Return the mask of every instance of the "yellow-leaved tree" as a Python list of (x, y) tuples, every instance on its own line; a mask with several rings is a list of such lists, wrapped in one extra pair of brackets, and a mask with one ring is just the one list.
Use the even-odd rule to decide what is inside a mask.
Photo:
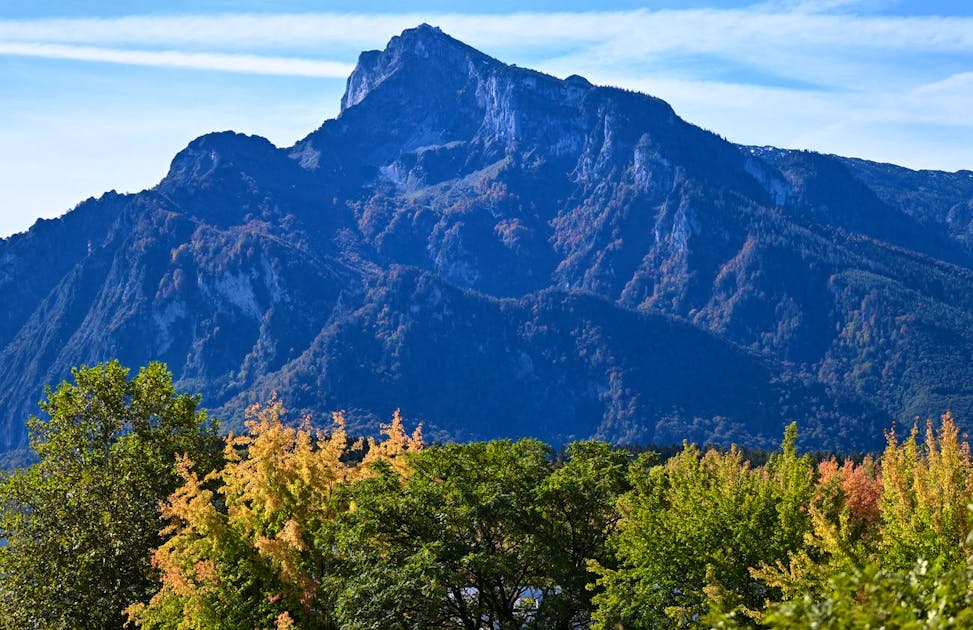
[(814, 533), (803, 550), (793, 555), (789, 574), (781, 569), (776, 575), (789, 583), (786, 600), (773, 607), (763, 620), (771, 628), (879, 627), (890, 628), (973, 628), (973, 557), (970, 542), (973, 471), (969, 445), (961, 436), (952, 416), (947, 412), (937, 428), (929, 421), (922, 442), (917, 427), (901, 442), (892, 431), (887, 434), (887, 446), (880, 460), (880, 478), (869, 459), (857, 467), (847, 464), (840, 469), (829, 465), (820, 470), (819, 484), (825, 500), (811, 507), (815, 512)]
[(881, 502), (882, 525), (880, 547), (886, 563), (894, 567), (907, 567), (920, 558), (930, 561), (941, 560), (949, 564), (963, 561), (966, 554), (965, 544), (971, 528), (969, 507), (973, 501), (973, 471), (969, 443), (962, 439), (951, 414), (947, 412), (942, 417), (938, 432), (931, 421), (927, 423), (924, 442), (919, 443), (917, 427), (913, 429), (909, 437), (900, 443), (892, 432), (887, 435), (888, 443), (881, 460), (884, 487)]
[(153, 561), (161, 574), (161, 587), (148, 604), (128, 608), (129, 621), (146, 628), (279, 627), (334, 628), (332, 612), (337, 576), (334, 544), (337, 517), (349, 509), (347, 486), (369, 475), (373, 462), (384, 461), (404, 473), (407, 467), (404, 455), (423, 446), (420, 430), (407, 434), (397, 411), (390, 424), (382, 426), (383, 440), (349, 441), (341, 414), (334, 414), (330, 431), (313, 431), (306, 420), (297, 428), (283, 423), (283, 405), (275, 397), (268, 405), (254, 405), (247, 411), (246, 435), (227, 437), (224, 467), (200, 477), (189, 460), (182, 460), (178, 467), (184, 482), (162, 507), (169, 526), (163, 531), (167, 541), (154, 552)]

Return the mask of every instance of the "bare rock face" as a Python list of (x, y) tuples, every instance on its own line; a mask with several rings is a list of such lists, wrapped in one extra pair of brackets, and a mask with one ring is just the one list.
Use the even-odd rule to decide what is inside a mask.
[(679, 118), (668, 104), (650, 96), (598, 86), (575, 74), (564, 80), (502, 63), (425, 24), (393, 38), (384, 51), (363, 52), (341, 101), (341, 113), (292, 147), (279, 149), (265, 139), (228, 132), (203, 135), (178, 154), (160, 185), (136, 195), (106, 195), (0, 243), (0, 392), (0, 449), (25, 446), (24, 422), (46, 385), (68, 377), (70, 366), (118, 357), (130, 366), (165, 359), (182, 387), (202, 393), (204, 403), (234, 426), (246, 405), (276, 392), (296, 410), (318, 416), (344, 408), (356, 430), (369, 431), (396, 408), (426, 423), (436, 438), (533, 435), (553, 442), (592, 436), (623, 442), (734, 441), (766, 446), (778, 441), (784, 423), (797, 419), (809, 444), (843, 449), (873, 446), (887, 421), (953, 410), (961, 420), (973, 419), (973, 264), (973, 175), (927, 172), (803, 152), (734, 145)]

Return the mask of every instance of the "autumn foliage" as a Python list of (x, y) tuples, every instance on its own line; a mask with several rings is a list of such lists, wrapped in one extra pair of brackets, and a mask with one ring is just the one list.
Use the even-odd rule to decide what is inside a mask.
[(345, 490), (350, 484), (371, 475), (372, 465), (378, 461), (402, 470), (404, 455), (422, 448), (420, 429), (408, 436), (398, 413), (382, 428), (383, 440), (349, 441), (341, 414), (334, 414), (330, 431), (312, 430), (307, 420), (297, 428), (283, 424), (284, 407), (276, 398), (266, 406), (254, 405), (247, 411), (246, 435), (227, 437), (224, 466), (201, 477), (185, 457), (176, 464), (184, 483), (161, 508), (168, 523), (162, 534), (168, 538), (153, 554), (153, 564), (161, 573), (161, 587), (147, 605), (137, 603), (127, 610), (131, 620), (144, 627), (204, 628), (209, 627), (288, 627), (296, 623), (303, 627), (328, 627), (332, 624), (335, 523), (339, 516), (353, 507)]
[(51, 393), (51, 422), (35, 422), (39, 464), (1, 480), (0, 627), (258, 628), (661, 628), (678, 627), (859, 628), (961, 628), (973, 626), (973, 462), (968, 444), (950, 414), (907, 432), (889, 430), (883, 453), (849, 458), (799, 453), (797, 426), (787, 426), (780, 449), (770, 453), (685, 445), (667, 457), (649, 451), (638, 454), (597, 441), (575, 442), (559, 452), (533, 439), (424, 445), (419, 429), (409, 433), (397, 411), (373, 439), (352, 439), (340, 413), (323, 429), (289, 417), (278, 399), (248, 409), (245, 432), (220, 439), (190, 398), (176, 395), (162, 366), (153, 366), (129, 381), (126, 371), (112, 364), (78, 371), (76, 383)]

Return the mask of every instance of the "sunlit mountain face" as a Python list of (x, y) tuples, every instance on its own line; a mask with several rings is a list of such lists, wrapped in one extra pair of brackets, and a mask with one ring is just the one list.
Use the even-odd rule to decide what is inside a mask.
[(594, 436), (618, 442), (667, 444), (685, 439), (764, 446), (777, 442), (785, 424), (797, 419), (807, 445), (845, 450), (875, 447), (882, 426), (951, 409), (968, 428), (973, 411), (973, 172), (926, 172), (814, 153), (738, 146), (681, 119), (668, 104), (651, 96), (508, 66), (424, 24), (392, 39), (385, 50), (362, 53), (341, 103), (341, 113), (292, 147), (280, 148), (259, 137), (222, 133), (199, 137), (175, 157), (167, 177), (155, 188), (133, 195), (107, 194), (0, 243), (0, 447), (10, 450), (26, 446), (25, 422), (47, 385), (69, 377), (71, 366), (116, 358), (130, 366), (165, 360), (182, 389), (201, 392), (203, 404), (234, 427), (246, 406), (276, 393), (292, 409), (324, 420), (331, 410), (344, 409), (354, 431), (369, 431), (398, 407), (436, 438), (539, 437), (554, 443)]

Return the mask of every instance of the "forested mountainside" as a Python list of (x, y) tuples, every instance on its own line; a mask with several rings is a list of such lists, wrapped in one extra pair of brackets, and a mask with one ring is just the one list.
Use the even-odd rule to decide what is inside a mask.
[(389, 416), (395, 406), (435, 437), (477, 438), (535, 436), (556, 443), (589, 435), (620, 442), (735, 441), (761, 447), (775, 443), (787, 421), (798, 420), (808, 446), (871, 447), (888, 420), (937, 415), (947, 408), (969, 429), (973, 412), (973, 173), (923, 172), (816, 153), (740, 146), (682, 120), (661, 99), (569, 77), (564, 80), (502, 63), (425, 24), (393, 38), (384, 51), (364, 52), (349, 80), (340, 115), (287, 149), (261, 138), (225, 132), (200, 136), (174, 158), (169, 174), (152, 190), (87, 200), (57, 220), (41, 220), (28, 231), (0, 241), (0, 393), (0, 447), (11, 450), (26, 445), (25, 422), (47, 384), (65, 379), (73, 365), (117, 358), (132, 366), (159, 359), (169, 364), (181, 389), (201, 392), (203, 404), (233, 422), (245, 406), (275, 390), (291, 407), (320, 417), (343, 408), (352, 430)]

